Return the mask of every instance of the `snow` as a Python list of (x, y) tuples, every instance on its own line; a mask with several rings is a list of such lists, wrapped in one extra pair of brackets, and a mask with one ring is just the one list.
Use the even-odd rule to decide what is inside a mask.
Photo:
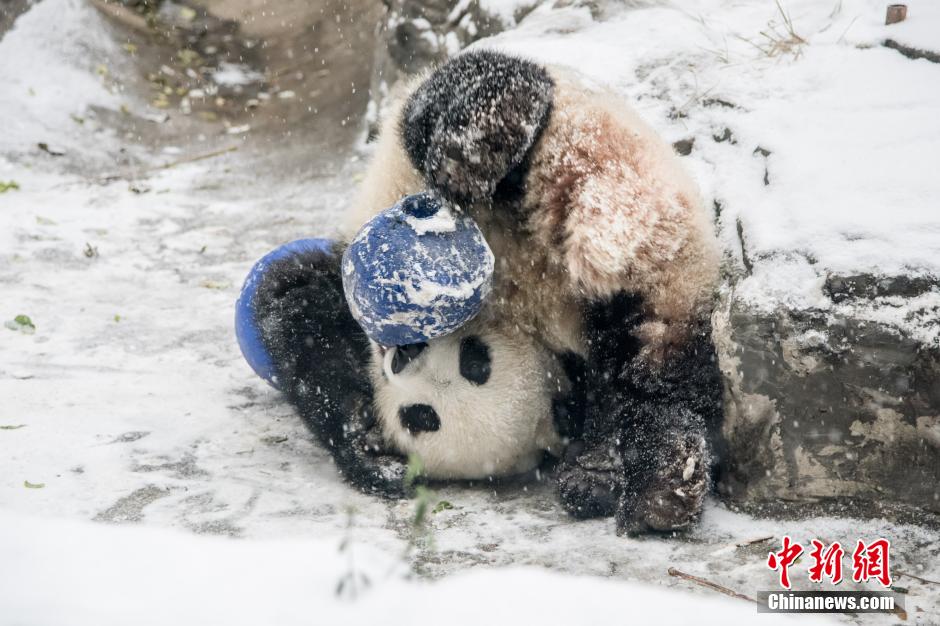
[[(769, 39), (790, 39), (783, 19), (774, 3), (737, 3), (724, 0), (695, 0), (672, 6), (652, 6), (622, 11), (603, 22), (594, 22), (586, 9), (539, 7), (514, 30), (474, 44), (576, 68), (631, 99), (643, 117), (671, 141), (694, 138), (692, 153), (683, 160), (697, 176), (709, 207), (720, 202), (719, 236), (738, 267), (742, 265), (739, 222), (747, 254), (763, 268), (738, 285), (755, 303), (769, 308), (786, 301), (814, 302), (823, 296), (818, 289), (827, 273), (940, 274), (940, 182), (935, 175), (940, 130), (940, 64), (911, 60), (880, 44), (903, 27), (913, 33), (930, 33), (934, 50), (940, 48), (936, 2), (912, 2), (907, 23), (884, 27), (884, 3), (867, 0), (848, 0), (836, 4), (802, 0), (782, 3), (796, 32), (806, 43), (774, 46)], [(727, 128), (733, 139), (717, 141)], [(771, 152), (765, 158), (757, 148)]]
[[(212, 79), (216, 84), (226, 86), (241, 86), (262, 81), (264, 77), (260, 73), (253, 70), (242, 64), (226, 63), (221, 63), (219, 69), (212, 74)], [(284, 97), (283, 92), (278, 95)]]
[(523, 10), (531, 7), (537, 4), (537, 0), (479, 0), (479, 4), (482, 10), (489, 14), (495, 16), (507, 25), (512, 25), (516, 23), (515, 20), (516, 13)]
[[(694, 623), (719, 626), (754, 621), (756, 610), (745, 602), (723, 597), (699, 598), (642, 585), (567, 576), (530, 568), (478, 569), (433, 583), (404, 580), (399, 563), (367, 546), (355, 532), (349, 537), (352, 559), (337, 549), (338, 543), (315, 538), (239, 542), (154, 530), (96, 527), (86, 523), (58, 522), (0, 514), (0, 560), (17, 568), (5, 567), (0, 575), (0, 604), (5, 624), (124, 625), (130, 617), (140, 626), (174, 624), (284, 625), (379, 623), (409, 625), (421, 614), (458, 626), (484, 623), (607, 624), (617, 615), (668, 625)], [(369, 579), (355, 598), (335, 593), (340, 580), (351, 572)], [(777, 624), (798, 623), (792, 616), (767, 615), (760, 623)], [(798, 624), (829, 624), (829, 618), (803, 618)], [(50, 602), (50, 590), (55, 590), (55, 602)]]
[(124, 65), (120, 48), (105, 31), (102, 19), (90, 4), (77, 0), (53, 0), (38, 3), (18, 19), (13, 28), (0, 41), (0, 74), (3, 78), (3, 86), (0, 90), (0, 110), (3, 114), (3, 130), (0, 145), (7, 156), (35, 149), (37, 142), (43, 141), (70, 149), (97, 151), (85, 138), (98, 127), (94, 119), (85, 119), (88, 107), (96, 106), (117, 109), (121, 101), (120, 87), (109, 79), (116, 65)]
[(428, 233), (441, 233), (454, 232), (457, 228), (457, 224), (454, 216), (448, 207), (444, 206), (432, 216), (420, 218), (409, 215), (405, 215), (405, 221), (419, 236)]
[[(617, 538), (612, 520), (572, 521), (547, 482), (434, 486), (434, 499), (454, 506), (431, 516), (426, 533), (413, 530), (414, 501), (382, 502), (348, 488), (280, 395), (253, 374), (238, 352), (231, 323), (239, 286), (254, 261), (279, 244), (305, 236), (330, 236), (362, 160), (340, 153), (334, 176), (271, 186), (245, 150), (149, 174), (144, 180), (101, 182), (123, 150), (147, 152), (109, 127), (103, 113), (137, 101), (116, 79), (131, 74), (109, 29), (88, 4), (77, 0), (42, 0), (0, 39), (0, 119), (0, 181), (16, 180), (20, 188), (0, 195), (0, 322), (28, 314), (36, 328), (32, 335), (0, 326), (0, 427), (0, 497), (0, 623), (43, 625), (170, 624), (405, 623), (423, 616), (455, 624), (518, 621), (553, 623), (754, 623), (755, 607), (668, 576), (673, 566), (750, 595), (777, 584), (763, 562), (784, 533), (803, 541), (890, 537), (896, 570), (940, 580), (940, 541), (935, 530), (874, 518), (758, 519), (709, 502), (700, 527), (681, 537)], [(730, 256), (740, 251), (735, 222), (740, 218), (756, 271), (736, 287), (754, 299), (820, 307), (820, 278), (828, 270), (937, 271), (936, 168), (938, 66), (880, 48), (879, 40), (903, 25), (883, 27), (883, 4), (844, 0), (840, 14), (809, 1), (787, 3), (796, 27), (810, 39), (799, 56), (762, 57), (735, 35), (753, 38), (775, 16), (772, 4), (703, 0), (672, 7), (633, 8), (596, 23), (587, 9), (536, 10), (518, 30), (488, 43), (580, 67), (637, 101), (641, 113), (671, 140), (696, 137), (689, 163), (709, 197), (722, 201), (721, 237)], [(923, 623), (940, 613), (938, 587), (902, 577), (911, 623)], [(374, 585), (354, 602), (333, 594), (350, 561), (337, 547), (351, 535), (355, 567), (369, 574)], [(264, 144), (275, 160), (279, 143), (259, 130), (239, 137)], [(56, 158), (34, 148), (41, 140), (66, 150)], [(756, 145), (770, 150), (768, 187)], [(728, 99), (739, 108), (702, 105), (702, 97)], [(928, 12), (912, 1), (908, 27)], [(726, 126), (738, 144), (710, 139)], [(893, 624), (891, 616), (868, 616), (865, 624)], [(145, 155), (156, 165), (166, 160), (155, 148)], [(917, 306), (936, 305), (936, 294), (925, 294)], [(839, 215), (853, 223), (852, 233), (839, 227)], [(883, 307), (871, 314), (904, 316)], [(688, 116), (670, 119), (674, 107)]]

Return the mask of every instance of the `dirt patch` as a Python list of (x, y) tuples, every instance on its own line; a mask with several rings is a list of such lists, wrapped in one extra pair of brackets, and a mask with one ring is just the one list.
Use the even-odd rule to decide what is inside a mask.
[[(114, 36), (133, 59), (137, 75), (122, 77), (123, 87), (145, 105), (121, 113), (101, 111), (97, 114), (133, 141), (152, 150), (157, 166), (235, 147), (240, 154), (234, 176), (263, 176), (281, 181), (334, 175), (362, 132), (375, 46), (374, 32), (383, 11), (381, 4), (363, 0), (306, 2), (294, 0), (270, 4), (257, 0), (210, 0), (204, 3), (163, 1), (143, 3), (93, 1), (94, 6), (110, 21)], [(153, 167), (155, 163), (143, 163), (138, 168)], [(169, 149), (174, 158), (162, 157)]]
[(17, 17), (24, 12), (33, 4), (33, 0), (0, 0), (0, 40), (12, 26)]

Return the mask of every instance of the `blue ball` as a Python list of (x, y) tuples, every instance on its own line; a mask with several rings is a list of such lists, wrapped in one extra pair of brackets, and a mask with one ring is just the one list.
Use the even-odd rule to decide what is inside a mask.
[(345, 252), (342, 263), (344, 291), (353, 316), (372, 340), (384, 346), (406, 345), (425, 341), (454, 332), (478, 313), (491, 287), (494, 257), (479, 228), (469, 216), (455, 211), (427, 192), (409, 196), (380, 213), (362, 227)]
[(336, 242), (328, 239), (300, 239), (280, 246), (267, 254), (254, 264), (246, 278), (235, 307), (235, 328), (237, 341), (244, 357), (253, 370), (275, 388), (279, 389), (274, 363), (263, 342), (255, 313), (255, 297), (262, 278), (273, 262), (296, 255), (314, 252), (330, 255)]

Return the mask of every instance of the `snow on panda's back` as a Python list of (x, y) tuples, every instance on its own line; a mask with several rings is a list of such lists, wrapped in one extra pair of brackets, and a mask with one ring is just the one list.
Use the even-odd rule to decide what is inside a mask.
[(444, 479), (474, 479), (525, 472), (535, 468), (546, 450), (559, 455), (562, 443), (553, 425), (553, 398), (568, 392), (570, 385), (557, 359), (546, 349), (524, 334), (506, 332), (476, 320), (452, 334), (426, 343), (384, 350), (375, 345), (372, 374), (379, 417), (385, 439), (403, 454), (418, 454), (428, 477)]

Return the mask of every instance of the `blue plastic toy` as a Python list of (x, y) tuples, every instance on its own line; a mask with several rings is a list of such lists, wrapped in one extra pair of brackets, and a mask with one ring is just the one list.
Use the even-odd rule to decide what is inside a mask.
[(253, 370), (275, 388), (280, 389), (271, 357), (263, 345), (259, 329), (255, 321), (254, 312), (254, 298), (262, 277), (272, 263), (286, 257), (309, 252), (331, 253), (334, 241), (327, 239), (300, 239), (283, 245), (268, 253), (253, 265), (245, 281), (236, 304), (235, 319), (235, 327), (237, 340), (243, 355)]
[(408, 345), (447, 335), (462, 326), (479, 312), (490, 289), (494, 265), (494, 257), (479, 228), (469, 216), (456, 212), (431, 195), (423, 193), (409, 196), (380, 213), (362, 227), (345, 252), (342, 262), (342, 275), (344, 290), (352, 315), (371, 339), (384, 346)]

